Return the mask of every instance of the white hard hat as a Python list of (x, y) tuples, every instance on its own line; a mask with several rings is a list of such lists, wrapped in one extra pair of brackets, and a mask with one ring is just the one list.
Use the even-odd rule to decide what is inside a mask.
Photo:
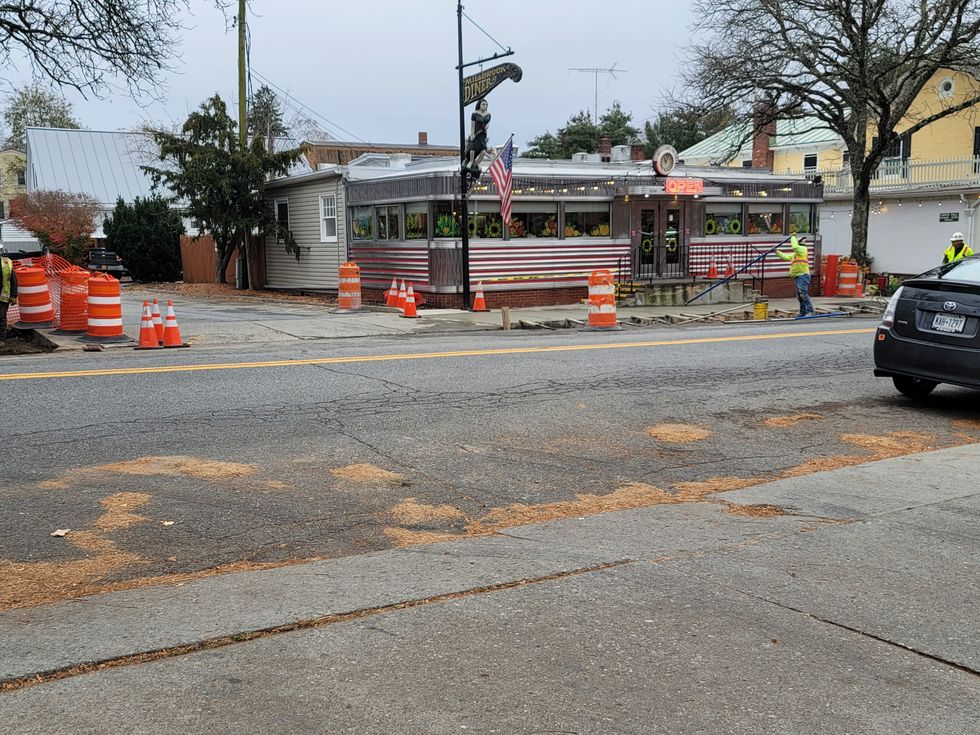
[(953, 242), (958, 241), (962, 241), (964, 240), (964, 236), (961, 232), (956, 232), (951, 236), (950, 241)]

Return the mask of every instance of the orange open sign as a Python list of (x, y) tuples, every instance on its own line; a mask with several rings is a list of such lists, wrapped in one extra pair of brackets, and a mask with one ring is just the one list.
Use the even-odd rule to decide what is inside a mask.
[(667, 178), (665, 185), (665, 193), (672, 195), (691, 195), (702, 194), (704, 190), (704, 182), (702, 179), (686, 178)]

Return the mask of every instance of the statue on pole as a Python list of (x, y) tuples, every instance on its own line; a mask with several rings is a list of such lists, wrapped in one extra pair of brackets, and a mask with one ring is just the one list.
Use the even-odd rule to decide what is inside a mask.
[(480, 163), (486, 153), (488, 145), (488, 128), (491, 118), (488, 108), (488, 104), (486, 98), (482, 98), (477, 101), (475, 109), (471, 115), (471, 128), (464, 153), (464, 160), (461, 173), (468, 189), (471, 184), (479, 179), (481, 175)]

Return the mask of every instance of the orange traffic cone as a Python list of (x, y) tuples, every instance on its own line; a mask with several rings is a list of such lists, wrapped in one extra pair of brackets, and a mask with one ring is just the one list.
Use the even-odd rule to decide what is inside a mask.
[(724, 275), (725, 278), (733, 277), (735, 275), (735, 271), (732, 260), (730, 254), (727, 258), (727, 266)]
[(164, 327), (163, 344), (164, 348), (171, 348), (188, 347), (189, 345), (183, 342), (176, 319), (172, 300), (168, 300), (167, 305), (166, 323)]
[(151, 311), (152, 319), (158, 338), (158, 342), (162, 343), (164, 334), (164, 326), (161, 318), (161, 314), (157, 298), (154, 298), (152, 302)]
[(718, 279), (718, 272), (716, 264), (716, 260), (713, 255), (711, 258), (706, 277), (709, 279)]
[(148, 301), (144, 301), (143, 309), (141, 319), (138, 345), (134, 348), (138, 350), (147, 349), (157, 349), (161, 347), (153, 322), (151, 308)]
[(404, 311), (406, 303), (407, 297), (406, 286), (403, 278), (398, 295), (396, 305), (397, 308)]
[(418, 318), (415, 301), (414, 291), (412, 286), (409, 282), (406, 298), (404, 310), (401, 316), (407, 318)]
[(393, 277), (390, 289), (385, 292), (385, 305), (388, 307), (396, 306), (398, 301), (398, 286), (396, 277)]
[(476, 293), (471, 311), (476, 312), (486, 312), (490, 311), (486, 304), (482, 285), (482, 281), (479, 281), (477, 288)]

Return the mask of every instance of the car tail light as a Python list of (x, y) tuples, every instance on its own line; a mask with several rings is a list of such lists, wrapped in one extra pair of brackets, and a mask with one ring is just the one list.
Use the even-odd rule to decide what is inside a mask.
[(898, 302), (904, 287), (899, 287), (895, 292), (891, 298), (882, 317), (881, 326), (883, 327), (890, 328), (894, 326), (894, 320)]

